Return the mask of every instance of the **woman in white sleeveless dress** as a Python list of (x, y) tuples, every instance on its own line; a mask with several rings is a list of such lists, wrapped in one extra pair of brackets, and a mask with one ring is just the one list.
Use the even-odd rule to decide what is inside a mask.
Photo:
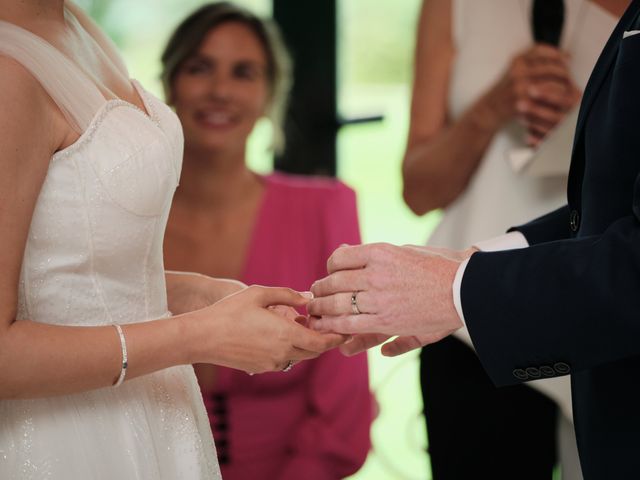
[[(445, 208), (444, 216), (429, 240), (430, 245), (464, 249), (475, 242), (500, 235), (508, 228), (561, 206), (566, 202), (566, 176), (535, 178), (517, 173), (509, 164), (508, 153), (524, 145), (526, 139), (535, 143), (561, 119), (562, 115), (547, 117), (536, 137), (527, 139), (527, 130), (515, 120), (531, 112), (518, 111), (517, 96), (510, 93), (510, 79), (518, 77), (517, 62), (554, 64), (559, 52), (544, 53), (551, 58), (537, 58), (533, 51), (532, 12), (533, 0), (425, 0), (418, 39), (410, 137), (404, 164), (405, 198), (415, 212), (421, 214), (436, 208)], [(462, 478), (460, 472), (473, 470), (478, 477), (505, 478), (550, 478), (554, 452), (553, 446), (555, 414), (551, 402), (535, 390), (539, 390), (561, 406), (559, 448), (564, 480), (581, 478), (573, 430), (569, 377), (549, 379), (510, 389), (495, 389), (472, 351), (458, 339), (449, 338), (423, 350), (421, 372), (423, 392), (435, 478)], [(597, 58), (627, 2), (615, 0), (564, 0), (565, 16), (559, 48), (570, 56), (560, 61), (573, 86), (565, 95), (566, 109), (579, 100), (573, 89), (583, 90)], [(467, 331), (457, 334), (469, 343)]]
[[(307, 302), (306, 296), (286, 289), (249, 288), (193, 274), (164, 274), (161, 244), (169, 206), (181, 169), (182, 132), (175, 115), (164, 105), (131, 80), (111, 44), (84, 14), (65, 1), (0, 0), (0, 275), (0, 479), (205, 479), (220, 478), (211, 433), (191, 365), (196, 362), (220, 364), (253, 373), (282, 369), (343, 342), (342, 336), (312, 332), (295, 322), (293, 310), (280, 305), (300, 306)], [(210, 305), (234, 290), (236, 294)]]

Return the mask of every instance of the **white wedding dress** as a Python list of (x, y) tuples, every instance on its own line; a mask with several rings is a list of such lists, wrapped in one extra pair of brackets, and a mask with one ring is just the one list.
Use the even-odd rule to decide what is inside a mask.
[[(25, 319), (51, 324), (77, 326), (123, 324), (168, 316), (162, 253), (163, 235), (172, 196), (180, 174), (183, 141), (180, 123), (168, 107), (133, 83), (148, 112), (108, 95), (89, 73), (43, 39), (15, 25), (0, 21), (0, 54), (14, 58), (36, 77), (69, 120), (82, 133), (77, 142), (53, 156), (35, 208), (23, 260), (19, 290), (18, 321)], [(30, 400), (0, 400), (0, 479), (109, 480), (142, 479), (220, 479), (211, 431), (192, 367), (183, 365), (127, 381), (118, 388), (109, 387), (78, 394)], [(125, 75), (122, 64), (104, 38), (97, 37), (89, 20), (69, 4), (64, 11), (69, 24)]]

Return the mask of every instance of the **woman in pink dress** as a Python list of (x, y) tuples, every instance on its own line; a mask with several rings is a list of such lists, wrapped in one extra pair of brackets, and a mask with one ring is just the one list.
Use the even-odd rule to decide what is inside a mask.
[[(304, 290), (326, 274), (326, 260), (338, 245), (360, 243), (354, 191), (338, 181), (330, 179), (296, 177), (282, 174), (259, 176), (246, 166), (246, 142), (257, 120), (266, 115), (273, 121), (276, 141), (281, 138), (279, 127), (289, 83), (289, 61), (273, 26), (242, 9), (227, 3), (205, 5), (181, 23), (163, 54), (163, 79), (168, 100), (175, 108), (185, 131), (185, 153), (181, 181), (171, 211), (165, 241), (166, 267), (237, 279), (248, 284), (279, 285)], [(367, 356), (345, 357), (333, 350), (314, 361), (296, 365), (291, 371), (252, 376), (238, 370), (200, 365), (195, 366), (215, 439), (223, 475), (226, 480), (262, 478), (324, 480), (343, 478), (359, 470), (370, 447), (369, 431), (372, 418), (372, 397), (368, 387)]]

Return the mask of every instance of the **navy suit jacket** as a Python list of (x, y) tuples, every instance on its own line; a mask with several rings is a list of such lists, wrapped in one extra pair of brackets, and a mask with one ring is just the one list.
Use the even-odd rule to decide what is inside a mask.
[[(473, 343), (486, 370), (497, 385), (507, 385), (534, 379), (571, 373), (575, 425), (584, 480), (605, 479), (619, 480), (640, 478), (640, 34), (623, 39), (623, 31), (640, 29), (640, 0), (633, 0), (601, 54), (584, 93), (576, 130), (568, 188), (568, 205), (517, 229), (524, 234), (531, 246), (525, 249), (473, 254), (466, 269), (461, 286), (462, 308)], [(528, 452), (522, 452), (524, 463)]]

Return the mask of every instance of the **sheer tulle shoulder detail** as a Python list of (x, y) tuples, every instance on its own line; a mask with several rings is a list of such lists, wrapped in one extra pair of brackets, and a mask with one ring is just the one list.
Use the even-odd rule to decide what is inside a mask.
[(79, 133), (83, 132), (90, 124), (95, 114), (106, 101), (105, 96), (70, 59), (42, 38), (22, 28), (7, 22), (0, 21), (0, 54), (11, 58), (18, 62), (34, 76), (58, 106), (72, 127)]
[(100, 48), (101, 52), (103, 52), (109, 60), (114, 69), (127, 79), (129, 78), (129, 72), (122, 58), (119, 54), (117, 48), (110, 38), (106, 35), (87, 14), (70, 1), (65, 3), (67, 21), (76, 21), (82, 28)]

